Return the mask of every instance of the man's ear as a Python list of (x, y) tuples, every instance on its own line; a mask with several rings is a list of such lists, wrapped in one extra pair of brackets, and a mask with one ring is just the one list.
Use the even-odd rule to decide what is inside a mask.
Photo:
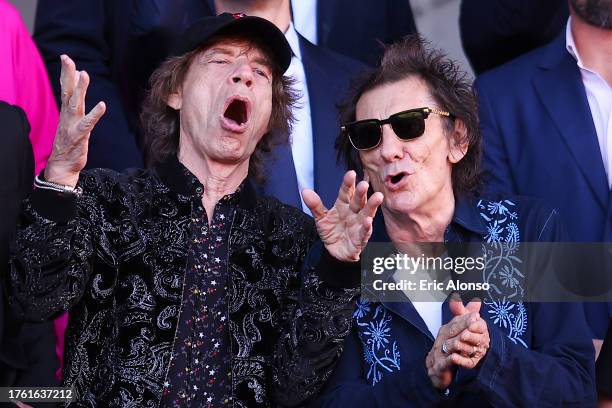
[(467, 129), (464, 122), (460, 119), (454, 119), (454, 128), (451, 133), (451, 136), (449, 142), (450, 146), (449, 147), (448, 161), (454, 164), (458, 163), (467, 154), (468, 148), (469, 143), (468, 142)]
[(169, 94), (166, 100), (166, 104), (172, 108), (176, 110), (180, 110), (182, 106), (182, 96), (180, 92), (181, 91), (178, 92)]

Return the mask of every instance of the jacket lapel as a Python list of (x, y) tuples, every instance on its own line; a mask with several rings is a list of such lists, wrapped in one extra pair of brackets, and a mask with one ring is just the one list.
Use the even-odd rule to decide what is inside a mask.
[(607, 208), (608, 200), (608, 184), (597, 140), (596, 133), (581, 76), (575, 60), (569, 54), (565, 47), (565, 29), (560, 36), (550, 45), (540, 64), (540, 69), (534, 76), (534, 85), (541, 100), (576, 161), (578, 167), (587, 181), (603, 208)]
[(338, 2), (332, 1), (317, 1), (317, 44), (327, 44), (327, 40), (331, 31), (331, 22), (335, 21), (333, 17), (335, 8), (334, 9), (334, 5)]
[(266, 157), (265, 165), (266, 180), (260, 192), (265, 195), (275, 197), (284, 203), (302, 209), (301, 198), (297, 181), (297, 177), (293, 160), (292, 151), (291, 147), (289, 143), (284, 143), (274, 148), (270, 157)]
[(314, 160), (314, 187), (327, 207), (331, 206), (336, 199), (344, 171), (337, 163), (336, 151), (334, 146), (336, 137), (339, 131), (336, 103), (339, 93), (343, 91), (338, 85), (338, 78), (333, 78), (328, 74), (329, 70), (324, 67), (326, 61), (320, 57), (315, 46), (299, 35), (300, 46), (310, 102)]
[(435, 340), (428, 328), (426, 324), (413, 305), (406, 297), (406, 301), (402, 302), (381, 302), (387, 309), (392, 311), (400, 317), (415, 327), (420, 331), (427, 337), (433, 341)]

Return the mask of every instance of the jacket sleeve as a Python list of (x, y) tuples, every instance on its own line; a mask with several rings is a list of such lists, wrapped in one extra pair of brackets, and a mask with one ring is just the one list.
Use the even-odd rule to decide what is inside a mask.
[(337, 367), (322, 393), (320, 398), (312, 403), (311, 407), (338, 408), (342, 407), (363, 408), (396, 408), (404, 408), (434, 406), (445, 398), (432, 385), (427, 373), (424, 361), (413, 361), (403, 366), (401, 370), (385, 374), (379, 382), (372, 386), (365, 381), (363, 361), (363, 348), (354, 328), (345, 341), (343, 353)]
[[(285, 297), (284, 316), (274, 354), (276, 371), (274, 375), (276, 401), (282, 406), (298, 406), (315, 396), (330, 376), (342, 352), (342, 344), (350, 329), (354, 303), (359, 290), (359, 270), (358, 263), (344, 263), (336, 260), (326, 251), (321, 241), (316, 241), (309, 249), (302, 267), (299, 282), (294, 286), (289, 288)], [(296, 234), (302, 233), (307, 236), (315, 237), (314, 226), (305, 230), (295, 230)]]
[(485, 191), (490, 194), (499, 193), (507, 195), (515, 195), (520, 193), (517, 190), (503, 135), (490, 104), (488, 93), (493, 91), (488, 88), (486, 82), (482, 80), (477, 80), (475, 84), (478, 99), (480, 126), (482, 134), (483, 144), (483, 177), (485, 184)]
[(474, 375), (473, 382), (469, 387), (476, 387), (485, 394), (488, 401), (494, 406), (536, 406), (549, 407), (570, 406), (589, 407), (595, 405), (594, 377), (594, 352), (590, 338), (590, 334), (584, 318), (584, 311), (579, 303), (540, 303), (531, 305), (531, 325), (538, 328), (533, 337), (530, 350), (513, 342), (497, 327), (489, 325), (491, 344), (481, 366), (474, 370), (459, 368), (456, 379), (457, 383), (468, 382), (470, 377)]
[[(92, 235), (96, 234), (95, 225), (102, 222), (96, 195), (86, 190), (82, 196), (62, 195), (49, 190), (35, 189), (31, 195), (24, 201), (16, 237), (11, 246), (11, 270), (9, 280), (9, 304), (19, 317), (31, 321), (42, 321), (53, 318), (60, 312), (68, 310), (79, 301), (83, 294), (91, 273), (92, 258), (94, 251)], [(83, 172), (78, 185), (83, 185)]]
[(90, 141), (87, 168), (110, 168), (116, 170), (122, 170), (129, 167), (142, 167), (142, 156), (137, 146), (136, 136), (129, 126), (128, 118), (117, 82), (114, 78), (116, 69), (113, 64), (119, 64), (116, 49), (119, 45), (123, 20), (130, 12), (130, 1), (124, 3), (126, 10), (122, 13), (110, 13), (115, 1), (95, 0), (46, 0), (38, 3), (34, 38), (44, 60), (58, 105), (60, 104), (60, 87), (59, 80), (61, 68), (60, 55), (66, 54), (74, 60), (78, 70), (86, 70), (91, 78), (86, 97), (86, 110), (90, 110), (100, 101), (105, 101), (107, 108), (106, 113), (92, 132)]

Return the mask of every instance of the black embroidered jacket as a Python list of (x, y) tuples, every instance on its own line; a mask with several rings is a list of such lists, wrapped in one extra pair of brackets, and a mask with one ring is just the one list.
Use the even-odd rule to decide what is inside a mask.
[[(102, 170), (82, 171), (79, 184), (85, 192), (81, 197), (61, 196), (48, 190), (36, 189), (25, 203), (13, 252), (9, 300), (13, 308), (25, 319), (38, 321), (51, 318), (64, 310), (70, 310), (65, 352), (64, 385), (74, 387), (79, 406), (158, 407), (167, 374), (179, 317), (190, 236), (191, 213), (204, 188), (175, 158), (154, 168), (123, 173)], [(316, 393), (329, 376), (342, 350), (342, 342), (349, 330), (359, 276), (358, 267), (341, 263), (332, 258), (317, 239), (314, 221), (299, 210), (282, 204), (275, 199), (260, 197), (247, 181), (242, 188), (229, 236), (227, 296), (232, 364), (232, 388), (234, 407), (296, 406), (302, 404)]]

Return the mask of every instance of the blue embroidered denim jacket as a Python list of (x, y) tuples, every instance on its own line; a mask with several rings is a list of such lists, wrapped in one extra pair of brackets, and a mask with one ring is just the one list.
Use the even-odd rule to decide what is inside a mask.
[[(433, 387), (427, 375), (424, 359), (435, 341), (423, 320), (410, 302), (376, 303), (360, 300), (356, 306), (352, 334), (347, 338), (340, 362), (315, 406), (334, 407), (398, 407), (463, 406), (469, 407), (508, 406), (594, 406), (594, 353), (582, 305), (574, 303), (524, 303), (510, 297), (505, 299), (485, 298), (479, 314), (487, 321), (491, 341), (490, 348), (480, 364), (474, 369), (457, 368), (449, 389), (440, 392)], [(565, 236), (556, 211), (524, 198), (493, 200), (473, 199), (458, 199), (453, 218), (445, 233), (446, 242), (504, 242), (514, 246), (524, 242), (548, 242), (563, 241)], [(514, 287), (520, 292), (524, 277), (519, 273), (512, 274), (501, 268), (496, 268), (490, 279), (497, 279), (499, 284)], [(374, 233), (370, 242), (389, 242), (381, 214), (375, 219)], [(452, 319), (446, 302), (443, 306), (443, 325)]]

